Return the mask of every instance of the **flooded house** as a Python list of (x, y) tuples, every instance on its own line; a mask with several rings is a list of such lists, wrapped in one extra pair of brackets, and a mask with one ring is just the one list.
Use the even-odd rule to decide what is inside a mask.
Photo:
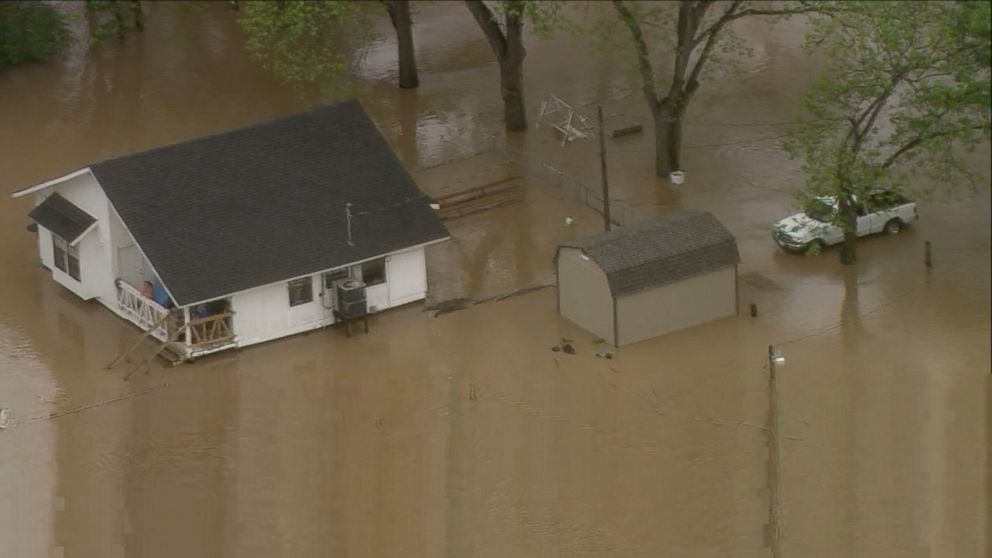
[(736, 239), (711, 213), (692, 210), (679, 210), (638, 224), (586, 238), (560, 242), (555, 259), (558, 283), (558, 308), (560, 315), (618, 347), (737, 313), (738, 304), (737, 271), (739, 256)]
[(14, 197), (34, 195), (37, 203), (29, 216), (36, 226), (41, 263), (55, 281), (84, 300), (94, 300), (161, 341), (180, 360), (279, 338), (423, 299), (428, 292), (425, 247), (449, 239), (446, 230), (360, 104), (350, 101), (223, 133), (100, 162), (58, 178), (13, 193)]

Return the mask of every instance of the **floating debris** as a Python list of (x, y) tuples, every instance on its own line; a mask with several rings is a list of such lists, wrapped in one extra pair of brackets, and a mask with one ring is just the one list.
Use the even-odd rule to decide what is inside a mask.
[(596, 357), (608, 359), (613, 359), (614, 357), (613, 353), (609, 351), (600, 351), (596, 353), (595, 354)]
[(5, 429), (10, 425), (11, 419), (11, 414), (8, 408), (0, 408), (0, 430)]
[(576, 352), (572, 344), (570, 343), (564, 343), (562, 346), (562, 351), (567, 354), (573, 355), (577, 353)]

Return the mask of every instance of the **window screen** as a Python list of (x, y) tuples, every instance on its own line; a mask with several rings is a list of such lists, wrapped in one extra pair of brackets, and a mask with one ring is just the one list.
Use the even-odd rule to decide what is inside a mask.
[(303, 278), (291, 281), (288, 284), (289, 303), (291, 307), (308, 303), (313, 300), (313, 294), (312, 281), (310, 277)]
[(71, 246), (62, 238), (52, 233), (53, 245), (53, 260), (56, 268), (66, 273), (75, 280), (80, 281), (81, 279), (78, 247)]
[(362, 264), (362, 277), (364, 282), (368, 285), (373, 285), (382, 283), (386, 281), (385, 258), (381, 258), (369, 261)]

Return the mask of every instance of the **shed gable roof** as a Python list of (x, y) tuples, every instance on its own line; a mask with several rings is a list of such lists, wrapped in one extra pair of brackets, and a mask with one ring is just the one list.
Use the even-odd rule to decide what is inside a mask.
[(709, 213), (695, 210), (680, 210), (648, 221), (592, 237), (562, 242), (558, 247), (579, 248), (605, 272), (613, 296), (621, 296), (672, 283), (739, 263), (739, 255), (735, 239), (725, 227)]
[(56, 192), (51, 194), (31, 211), (28, 216), (34, 221), (69, 243), (73, 244), (96, 222), (95, 218)]
[[(387, 254), (402, 249), (447, 238), (449, 234), (428, 205), (429, 199), (418, 189), (358, 102), (349, 101), (264, 123), (102, 162), (90, 167), (110, 201), (178, 304), (194, 303)], [(349, 244), (346, 206), (351, 202), (351, 239)]]

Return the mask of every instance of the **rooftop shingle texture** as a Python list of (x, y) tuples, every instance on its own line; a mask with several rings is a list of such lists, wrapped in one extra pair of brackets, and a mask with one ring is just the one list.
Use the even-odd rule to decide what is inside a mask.
[[(179, 306), (194, 303), (360, 261), (448, 237), (448, 233), (358, 102), (349, 101), (253, 126), (127, 156), (89, 166), (122, 219)], [(348, 242), (346, 204), (352, 203), (352, 243)]]
[(605, 272), (613, 296), (621, 296), (672, 283), (739, 263), (739, 255), (735, 239), (717, 219), (707, 212), (691, 210), (680, 210), (639, 224), (584, 239), (562, 242), (560, 246), (580, 249)]
[(77, 240), (96, 220), (95, 218), (57, 193), (53, 193), (31, 211), (28, 216), (34, 221), (71, 244)]

